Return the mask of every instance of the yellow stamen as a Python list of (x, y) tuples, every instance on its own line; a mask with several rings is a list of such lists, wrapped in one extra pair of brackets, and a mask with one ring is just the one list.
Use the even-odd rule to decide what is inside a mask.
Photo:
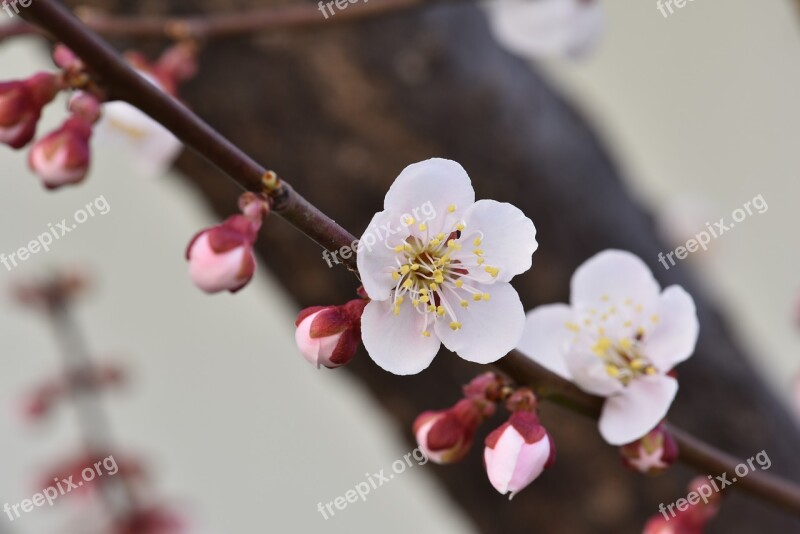
[(454, 321), (449, 325), (452, 330), (456, 331), (462, 328), (462, 323)]

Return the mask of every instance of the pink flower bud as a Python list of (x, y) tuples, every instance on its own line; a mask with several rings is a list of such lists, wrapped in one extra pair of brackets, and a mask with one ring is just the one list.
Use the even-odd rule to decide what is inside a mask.
[(677, 444), (662, 422), (646, 435), (635, 442), (623, 446), (619, 448), (622, 461), (625, 466), (643, 474), (654, 475), (662, 473), (677, 460), (678, 452)]
[(214, 293), (226, 290), (234, 293), (240, 290), (252, 279), (256, 264), (253, 248), (261, 222), (256, 222), (243, 215), (234, 215), (219, 225), (204, 230), (195, 235), (187, 248), (186, 257), (190, 265), (190, 278), (199, 288), (208, 293)]
[(414, 423), (413, 428), (419, 447), (427, 457), (435, 463), (444, 464), (453, 463), (459, 461), (465, 457), (472, 445), (474, 433), (479, 425), (492, 410), (487, 410), (485, 403), (477, 402), (473, 399), (463, 399), (454, 406), (446, 410), (424, 412), (418, 416)]
[(21, 148), (26, 145), (33, 139), (43, 107), (53, 99), (59, 90), (57, 79), (55, 75), (47, 73), (39, 73), (24, 81), (13, 81), (0, 83), (0, 143), (6, 144), (16, 149)]
[(302, 354), (310, 363), (319, 367), (335, 368), (349, 363), (355, 355), (359, 343), (361, 339), (360, 320), (367, 301), (362, 299), (356, 299), (342, 306), (312, 307), (301, 311), (297, 318), (295, 340)]
[(101, 115), (101, 102), (94, 96), (85, 92), (76, 92), (71, 98), (69, 102), (68, 109), (76, 116), (91, 124), (97, 123)]
[(55, 189), (66, 185), (80, 183), (86, 176), (90, 162), (90, 151), (89, 142), (92, 132), (91, 124), (80, 117), (72, 116), (58, 129), (36, 142), (29, 153), (29, 166), (41, 178), (46, 188)]
[(555, 461), (555, 449), (552, 439), (540, 423), (537, 414), (527, 411), (513, 412), (508, 421), (488, 435), (485, 442), (484, 457), (485, 465), (490, 482), (502, 495), (510, 492), (509, 499), (527, 486)]
[(60, 43), (55, 46), (52, 54), (54, 63), (59, 67), (63, 69), (75, 68), (82, 69), (83, 67), (81, 60), (68, 47), (61, 43)]

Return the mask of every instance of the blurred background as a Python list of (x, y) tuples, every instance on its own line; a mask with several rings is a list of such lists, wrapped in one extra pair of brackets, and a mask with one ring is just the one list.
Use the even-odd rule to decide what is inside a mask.
[[(209, 189), (199, 190), (175, 174), (147, 180), (134, 173), (125, 152), (97, 150), (87, 183), (55, 194), (46, 192), (27, 168), (24, 153), (0, 149), (1, 252), (12, 252), (102, 194), (110, 206), (109, 214), (95, 217), (10, 272), (0, 266), (0, 325), (5, 363), (0, 374), (0, 402), (4, 430), (0, 445), (0, 503), (22, 501), (38, 491), (42, 472), (80, 449), (71, 407), (63, 405), (47, 423), (31, 427), (20, 416), (21, 394), (60, 369), (58, 350), (44, 320), (8, 299), (12, 283), (58, 266), (85, 266), (92, 275), (92, 290), (77, 305), (77, 318), (98, 360), (124, 362), (133, 377), (130, 386), (104, 396), (121, 449), (144, 459), (160, 496), (186, 513), (199, 532), (332, 532), (451, 533), (517, 531), (478, 524), (439, 480), (437, 471), (477, 469), (476, 465), (417, 466), (325, 521), (316, 504), (329, 502), (413, 449), (409, 427), (396, 424), (357, 375), (313, 369), (296, 352), (292, 319), (300, 307), (282, 282), (259, 268), (255, 283), (236, 295), (205, 296), (191, 285), (182, 253), (193, 233), (220, 220), (205, 201)], [(800, 39), (798, 15), (790, 1), (696, 0), (665, 20), (652, 2), (604, 1), (607, 28), (595, 50), (579, 63), (556, 58), (536, 63), (545, 76), (587, 118), (615, 160), (634, 201), (652, 214), (666, 252), (760, 194), (770, 206), (674, 268), (691, 276), (728, 324), (730, 341), (743, 347), (751, 365), (788, 410), (792, 378), (800, 369), (796, 320), (799, 252), (793, 238), (800, 219), (797, 209), (800, 126)], [(52, 66), (39, 39), (26, 38), (0, 44), (0, 79), (21, 78)], [(15, 521), (0, 520), (0, 532), (64, 532), (63, 522), (76, 512), (67, 496), (52, 509), (37, 509)], [(538, 524), (519, 525), (519, 532), (615, 532), (611, 518), (595, 528)], [(64, 101), (48, 109), (44, 125), (54, 127), (63, 118)], [(316, 272), (317, 285), (335, 284), (343, 272), (324, 279)], [(204, 100), (199, 114), (225, 102)], [(443, 395), (455, 401), (459, 391), (451, 386)], [(661, 276), (655, 255), (644, 259)], [(758, 512), (770, 517), (781, 513), (763, 506)], [(347, 42), (348, 29), (340, 29), (335, 38)], [(640, 524), (647, 518), (624, 508)], [(658, 500), (643, 507), (657, 514)], [(506, 504), (486, 490), (496, 507)], [(267, 220), (265, 233), (281, 222)], [(764, 442), (748, 456), (772, 444)], [(669, 503), (681, 493), (662, 497)], [(538, 226), (537, 212), (527, 213)], [(356, 235), (364, 228), (347, 226)], [(371, 365), (363, 354), (359, 364)]]

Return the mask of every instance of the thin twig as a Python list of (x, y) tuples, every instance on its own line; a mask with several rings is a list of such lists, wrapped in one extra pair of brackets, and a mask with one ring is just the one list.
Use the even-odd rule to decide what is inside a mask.
[[(112, 48), (53, 0), (37, 0), (27, 11), (37, 22), (77, 53), (100, 77), (113, 94), (136, 106), (169, 129), (188, 146), (222, 170), (244, 188), (258, 192), (264, 189), (263, 180), (267, 173), (262, 167), (181, 104), (165, 95), (132, 71)], [(495, 365), (519, 384), (531, 384), (543, 397), (569, 407), (577, 412), (597, 418), (603, 400), (586, 394), (570, 383), (514, 351)], [(275, 202), (274, 210), (315, 241), (330, 250), (350, 244), (355, 238), (299, 195), (284, 181), (270, 193)], [(800, 515), (800, 487), (779, 477), (762, 472), (742, 479), (735, 487), (743, 489), (796, 515)], [(671, 427), (681, 448), (681, 459), (702, 472), (710, 474), (733, 470), (738, 463), (731, 457), (676, 428)], [(355, 270), (355, 257), (347, 260), (348, 267)]]

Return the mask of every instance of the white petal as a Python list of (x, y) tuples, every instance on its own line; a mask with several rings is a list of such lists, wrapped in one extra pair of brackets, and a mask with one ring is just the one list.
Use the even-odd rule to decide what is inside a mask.
[(148, 176), (157, 176), (166, 172), (180, 153), (183, 144), (168, 130), (135, 107), (123, 102), (116, 101), (103, 105), (103, 114), (96, 126), (96, 137), (101, 144), (120, 146), (130, 152), (134, 160), (134, 164), (141, 174)]
[(652, 430), (666, 415), (678, 390), (678, 382), (671, 377), (663, 375), (655, 375), (634, 379), (623, 392), (607, 399), (604, 405), (599, 424), (600, 433), (607, 442), (612, 445), (622, 445), (634, 442)]
[(571, 380), (571, 375), (567, 367), (565, 356), (570, 337), (574, 335), (566, 327), (566, 323), (572, 321), (573, 313), (570, 307), (564, 304), (551, 304), (538, 307), (528, 312), (523, 334), (517, 348), (528, 357), (564, 378)]
[[(384, 208), (400, 215), (408, 215), (420, 219), (425, 209), (435, 209), (437, 219), (443, 219), (450, 204), (455, 205), (457, 210), (464, 210), (475, 202), (475, 195), (469, 176), (460, 164), (450, 160), (434, 158), (410, 165), (404, 169), (391, 186), (385, 197)], [(419, 217), (414, 214), (416, 208)]]
[(444, 294), (449, 302), (453, 303), (457, 319), (462, 325), (461, 329), (455, 331), (449, 327), (452, 318), (446, 316), (437, 320), (435, 326), (437, 334), (447, 348), (466, 360), (483, 364), (494, 362), (504, 356), (518, 345), (524, 328), (525, 320), (524, 310), (517, 293), (509, 283), (498, 283), (489, 286), (475, 285), (477, 290), (490, 294), (490, 300), (474, 302), (464, 291), (464, 298), (470, 304), (467, 309), (461, 308), (458, 302), (450, 299), (452, 293)]
[(535, 58), (551, 56), (561, 56), (580, 57), (592, 48), (602, 34), (605, 26), (604, 13), (599, 1), (573, 0), (494, 0), (485, 4), (489, 17), (490, 24), (499, 42), (513, 52), (521, 55)]
[(366, 307), (361, 319), (362, 339), (367, 351), (372, 359), (385, 370), (398, 375), (416, 374), (428, 367), (440, 348), (440, 341), (432, 332), (430, 337), (423, 337), (424, 319), (408, 302), (400, 307), (400, 315), (394, 315), (392, 303), (388, 301), (372, 301)]
[(572, 350), (568, 351), (565, 358), (569, 372), (574, 383), (586, 392), (596, 395), (607, 397), (621, 392), (624, 387), (619, 380), (608, 375), (605, 364), (597, 355), (579, 349), (582, 347), (572, 347)]
[(589, 259), (576, 269), (571, 281), (571, 302), (573, 306), (582, 308), (604, 305), (607, 298), (614, 304), (620, 304), (628, 298), (641, 305), (647, 311), (653, 310), (661, 288), (647, 266), (638, 256), (626, 251), (610, 249), (599, 253)]
[[(532, 221), (513, 205), (492, 200), (479, 200), (464, 213), (465, 230), (462, 235), (463, 247), (458, 253), (453, 255), (454, 259), (467, 258), (464, 263), (474, 264), (475, 256), (472, 251), (477, 248), (483, 250), (484, 265), (499, 268), (499, 275), (494, 279), (480, 266), (469, 273), (487, 283), (493, 280), (500, 282), (508, 282), (515, 276), (529, 270), (532, 264), (532, 255), (538, 247), (535, 228)], [(484, 235), (479, 246), (474, 246), (474, 238), (478, 236), (478, 231)]]
[[(397, 219), (389, 209), (375, 215), (359, 240), (357, 251), (357, 265), (363, 286), (369, 297), (373, 300), (384, 300), (390, 296), (391, 291), (398, 283), (391, 278), (392, 268), (396, 268), (396, 258), (400, 255), (391, 248), (396, 245), (402, 243), (409, 234), (407, 227), (396, 226)], [(388, 230), (395, 232), (387, 236)], [(389, 224), (389, 230), (385, 227)]]
[(643, 352), (662, 373), (666, 373), (679, 363), (685, 361), (693, 354), (699, 333), (699, 324), (693, 299), (684, 289), (674, 284), (663, 291), (656, 306), (657, 323), (645, 337), (643, 343)]

